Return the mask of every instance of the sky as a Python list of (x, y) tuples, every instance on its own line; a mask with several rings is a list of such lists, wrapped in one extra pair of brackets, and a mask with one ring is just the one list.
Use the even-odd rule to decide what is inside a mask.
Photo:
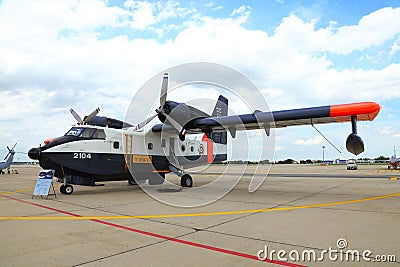
[[(124, 119), (130, 102), (140, 87), (152, 76), (176, 65), (193, 62), (211, 62), (226, 65), (244, 74), (258, 86), (271, 110), (278, 110), (374, 100), (382, 106), (381, 112), (374, 122), (359, 122), (358, 133), (364, 139), (366, 151), (357, 157), (391, 156), (394, 146), (400, 147), (400, 1), (371, 0), (359, 1), (299, 1), (277, 0), (255, 1), (166, 1), (35, 0), (1, 0), (0, 6), (0, 156), (6, 153), (6, 147), (18, 143), (16, 151), (26, 152), (48, 138), (62, 135), (75, 122), (68, 109), (73, 108), (83, 116), (100, 106), (102, 116)], [(323, 145), (326, 159), (346, 159), (354, 156), (345, 151), (345, 141), (352, 128), (349, 123), (316, 126), (341, 152), (336, 151), (310, 126), (300, 126), (275, 130), (275, 159), (321, 159)], [(16, 161), (28, 160), (25, 154), (17, 154)]]

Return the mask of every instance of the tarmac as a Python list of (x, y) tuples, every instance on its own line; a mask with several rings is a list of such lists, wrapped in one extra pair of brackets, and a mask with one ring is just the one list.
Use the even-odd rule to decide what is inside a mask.
[[(74, 186), (75, 192), (69, 196), (59, 193), (59, 183), (54, 179), (55, 195), (49, 195), (47, 199), (33, 194), (40, 168), (36, 166), (12, 166), (20, 173), (0, 175), (0, 266), (229, 266), (400, 266), (400, 173), (381, 165), (359, 165), (359, 170), (347, 171), (345, 165), (275, 165), (259, 189), (252, 193), (247, 192), (252, 175), (265, 178), (266, 172), (249, 165), (243, 176), (230, 192), (216, 201), (212, 201), (207, 193), (197, 194), (194, 188), (166, 191), (162, 193), (184, 203), (192, 191), (194, 199), (212, 203), (193, 208), (177, 207), (160, 202), (148, 195), (138, 186), (131, 186), (126, 182), (106, 182), (104, 186), (92, 187)], [(223, 171), (224, 165), (213, 165), (206, 170), (192, 173), (195, 188), (210, 184)], [(240, 175), (240, 166), (235, 166), (227, 175), (233, 179)], [(174, 174), (167, 174), (167, 181), (178, 182)]]

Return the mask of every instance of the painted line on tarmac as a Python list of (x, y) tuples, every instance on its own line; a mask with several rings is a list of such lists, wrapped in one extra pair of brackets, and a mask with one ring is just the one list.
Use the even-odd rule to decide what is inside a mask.
[(16, 193), (20, 193), (30, 191), (34, 189), (35, 188), (29, 188), (27, 189), (23, 189), (11, 191), (0, 192), (0, 195), (7, 195)]
[[(181, 239), (158, 234), (157, 233), (145, 231), (113, 223), (104, 221), (97, 219), (90, 219), (90, 221), (99, 223), (105, 225), (132, 232), (160, 239), (177, 243), (193, 247), (201, 248), (207, 250), (240, 257), (254, 260), (261, 261), (256, 255), (249, 254), (217, 247), (207, 245), (193, 242)], [(46, 209), (68, 215), (75, 217), (81, 217), (80, 215), (69, 212), (46, 206), (31, 202), (5, 195), (1, 195), (1, 197), (27, 204)], [(271, 260), (267, 258), (263, 261), (273, 264), (292, 267), (305, 267), (302, 265), (286, 262), (275, 260)]]
[[(228, 215), (232, 215), (252, 213), (258, 213), (278, 211), (285, 211), (301, 209), (305, 209), (325, 207), (355, 203), (385, 199), (393, 197), (400, 196), (400, 192), (396, 193), (366, 198), (334, 202), (324, 203), (305, 205), (297, 206), (281, 207), (261, 209), (243, 210), (226, 211), (214, 212), (192, 213), (170, 214), (141, 215), (125, 216), (76, 216), (72, 217), (62, 216), (0, 216), (0, 220), (32, 220), (30, 221), (39, 220), (98, 220), (102, 219), (106, 220), (123, 219), (154, 219), (169, 218), (192, 217), (204, 217), (209, 216)], [(41, 205), (29, 202), (26, 203), (41, 207)]]

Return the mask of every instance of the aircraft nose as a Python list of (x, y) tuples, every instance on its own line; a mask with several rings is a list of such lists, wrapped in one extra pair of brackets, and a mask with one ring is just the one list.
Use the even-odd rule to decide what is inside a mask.
[(30, 158), (34, 160), (39, 160), (41, 155), (41, 149), (39, 148), (31, 148), (28, 152), (29, 159)]

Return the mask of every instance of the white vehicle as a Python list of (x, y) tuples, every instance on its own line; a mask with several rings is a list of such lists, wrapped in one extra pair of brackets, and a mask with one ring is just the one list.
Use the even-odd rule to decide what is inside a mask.
[(348, 160), (347, 163), (347, 170), (357, 170), (358, 168), (358, 166), (355, 160)]

